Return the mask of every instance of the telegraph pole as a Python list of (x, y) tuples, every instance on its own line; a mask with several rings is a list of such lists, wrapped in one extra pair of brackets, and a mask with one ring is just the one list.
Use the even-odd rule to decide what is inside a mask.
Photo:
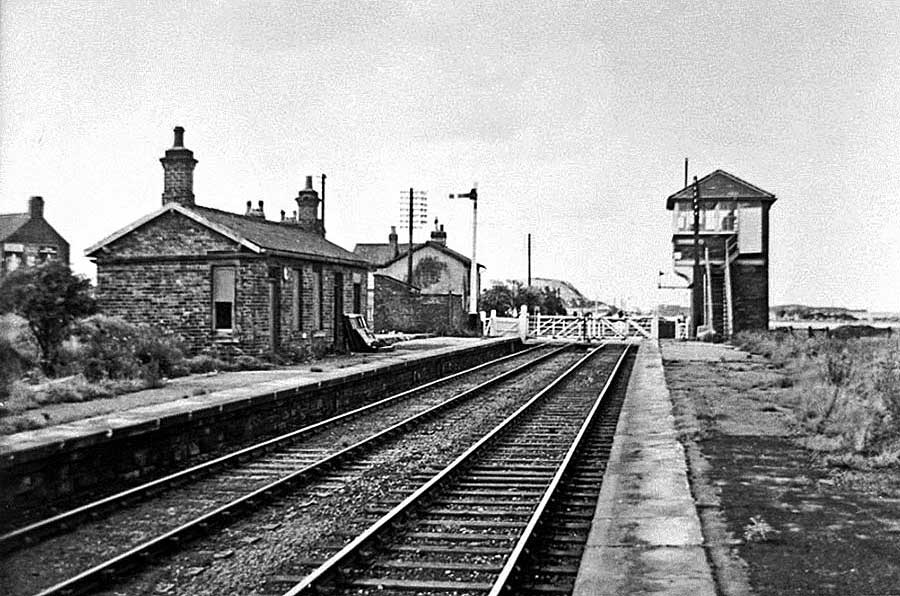
[(531, 262), (532, 247), (531, 240), (531, 233), (528, 233), (527, 238), (527, 287), (531, 287), (532, 283)]
[(325, 173), (322, 173), (321, 178), (321, 223), (324, 231), (325, 221), (325, 185), (326, 177)]
[(702, 271), (700, 264), (699, 239), (699, 227), (701, 198), (699, 185), (696, 175), (693, 180), (692, 197), (693, 223), (693, 243), (694, 257), (693, 274), (691, 298), (691, 337), (697, 339), (697, 330), (703, 307), (703, 285), (701, 281)]
[(409, 238), (407, 262), (407, 282), (411, 287), (413, 284), (413, 199), (414, 191), (412, 187), (409, 190)]

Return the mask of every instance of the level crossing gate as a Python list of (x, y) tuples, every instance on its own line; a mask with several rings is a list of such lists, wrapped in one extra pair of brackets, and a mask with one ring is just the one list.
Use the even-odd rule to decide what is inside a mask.
[(497, 317), (494, 312), (489, 316), (483, 316), (484, 335), (489, 336), (514, 335), (524, 337), (577, 341), (638, 339), (658, 337), (658, 325), (656, 316), (636, 316), (614, 317), (588, 315), (584, 316), (549, 316), (538, 314), (530, 315), (524, 312), (517, 317)]

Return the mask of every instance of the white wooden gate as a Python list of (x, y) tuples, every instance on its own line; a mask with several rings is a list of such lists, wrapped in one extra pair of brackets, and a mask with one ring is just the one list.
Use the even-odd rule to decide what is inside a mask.
[(616, 340), (654, 338), (658, 336), (658, 320), (653, 316), (607, 317), (593, 316), (558, 316), (528, 315), (523, 308), (518, 317), (498, 317), (494, 311), (489, 316), (482, 312), (483, 335), (488, 336), (517, 335), (524, 339), (527, 337), (576, 341), (605, 340)]
[(561, 339), (576, 341), (584, 341), (602, 339), (611, 339), (652, 338), (657, 336), (657, 327), (655, 317), (650, 316), (644, 317), (637, 316), (625, 317), (597, 317), (553, 316), (532, 315), (527, 318), (529, 325), (528, 337)]

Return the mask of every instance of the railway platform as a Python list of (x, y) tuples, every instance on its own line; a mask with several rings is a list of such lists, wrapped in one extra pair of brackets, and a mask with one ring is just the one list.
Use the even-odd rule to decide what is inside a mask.
[(209, 376), (197, 375), (171, 381), (164, 387), (113, 398), (106, 412), (39, 429), (0, 437), (0, 477), (5, 478), (0, 493), (0, 511), (15, 511), (29, 503), (64, 499), (113, 483), (135, 483), (189, 464), (193, 459), (255, 437), (276, 434), (363, 405), (387, 391), (398, 391), (515, 351), (522, 344), (518, 338), (437, 338), (417, 339), (397, 344), (394, 351), (351, 355), (265, 371), (230, 372)]
[(34, 430), (0, 436), (0, 457), (61, 442), (75, 442), (98, 431), (109, 433), (143, 425), (171, 415), (177, 415), (231, 402), (248, 395), (316, 385), (381, 369), (391, 365), (409, 362), (435, 355), (446, 355), (476, 346), (502, 341), (502, 338), (484, 339), (457, 337), (418, 337), (395, 344), (395, 350), (375, 353), (357, 353), (271, 369), (197, 374), (169, 380), (164, 386), (80, 404), (81, 413), (69, 414), (64, 411), (73, 409), (70, 404), (53, 404), (42, 408), (55, 420), (62, 418), (62, 422)]
[(678, 439), (670, 394), (666, 386), (659, 346), (653, 341), (644, 341), (641, 345), (632, 373), (588, 540), (573, 592), (574, 596), (669, 595), (714, 596), (717, 592), (705, 550), (699, 517), (689, 486), (684, 449)]

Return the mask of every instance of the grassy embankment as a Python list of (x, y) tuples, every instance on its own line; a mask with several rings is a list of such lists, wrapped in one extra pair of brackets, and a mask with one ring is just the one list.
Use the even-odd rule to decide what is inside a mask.
[(806, 333), (769, 332), (738, 334), (732, 343), (746, 351), (766, 357), (785, 374), (784, 384), (790, 386), (792, 412), (806, 448), (825, 453), (829, 463), (863, 469), (884, 468), (890, 466), (900, 466), (900, 341), (897, 336), (874, 338), (840, 339), (816, 335), (811, 337)]

